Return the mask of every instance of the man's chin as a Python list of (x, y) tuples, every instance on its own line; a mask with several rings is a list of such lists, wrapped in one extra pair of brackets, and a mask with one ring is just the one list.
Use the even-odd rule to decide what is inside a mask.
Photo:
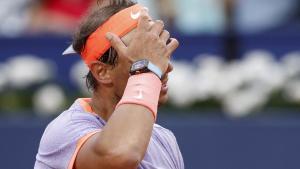
[(158, 106), (161, 106), (167, 103), (168, 99), (168, 94), (165, 94), (161, 95), (158, 102)]

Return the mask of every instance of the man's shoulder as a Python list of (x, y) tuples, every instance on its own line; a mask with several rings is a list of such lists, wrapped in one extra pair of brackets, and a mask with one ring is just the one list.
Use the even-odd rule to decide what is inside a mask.
[(70, 108), (64, 111), (60, 114), (47, 125), (46, 131), (50, 129), (58, 129), (60, 130), (69, 129), (65, 127), (75, 127), (78, 122), (93, 121), (97, 121), (97, 118), (91, 114), (84, 112), (84, 110), (75, 102)]
[(154, 130), (156, 130), (166, 132), (172, 134), (174, 133), (171, 131), (171, 130), (164, 127), (156, 123), (154, 125)]
[(161, 154), (162, 155), (161, 159), (166, 158), (163, 160), (166, 160), (175, 162), (177, 163), (173, 165), (179, 165), (179, 163), (182, 163), (183, 165), (183, 162), (179, 148), (176, 138), (172, 131), (166, 128), (161, 126), (162, 125), (155, 124), (154, 127), (152, 137), (149, 145), (150, 149), (149, 147), (150, 156), (152, 155), (157, 156), (157, 154)]
[[(63, 112), (49, 123), (44, 132), (39, 145), (38, 153), (36, 157), (37, 161), (36, 165), (48, 165), (54, 168), (66, 168), (70, 159), (76, 148), (78, 141), (85, 136), (90, 133), (98, 131), (101, 129), (101, 124), (97, 117), (84, 111), (78, 104), (76, 101), (69, 109)], [(57, 161), (58, 158), (61, 161)], [(45, 168), (44, 166), (40, 168)]]
[(97, 117), (89, 113), (83, 111), (78, 105), (74, 103), (71, 107), (63, 112), (49, 123), (44, 132), (40, 143), (44, 143), (46, 145), (52, 144), (53, 145), (58, 145), (62, 143), (71, 142), (77, 141), (79, 138), (90, 132), (100, 129), (102, 126)]
[(172, 131), (171, 130), (164, 127), (158, 124), (154, 124), (153, 130), (154, 132), (152, 133), (156, 136), (154, 137), (158, 137), (160, 139), (168, 141), (166, 142), (175, 141), (176, 143), (176, 138)]

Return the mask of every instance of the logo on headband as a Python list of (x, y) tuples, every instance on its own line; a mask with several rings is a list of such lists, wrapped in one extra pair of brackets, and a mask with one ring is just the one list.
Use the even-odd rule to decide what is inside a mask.
[(133, 20), (137, 20), (140, 16), (141, 12), (140, 11), (136, 13), (133, 13), (132, 10), (130, 15)]

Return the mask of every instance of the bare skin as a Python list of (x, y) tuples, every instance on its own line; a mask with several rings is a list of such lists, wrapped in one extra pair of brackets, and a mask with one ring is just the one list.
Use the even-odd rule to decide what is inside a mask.
[(107, 122), (106, 126), (101, 131), (90, 138), (83, 146), (79, 152), (75, 162), (75, 169), (97, 169), (101, 168), (106, 169), (136, 169), (144, 157), (146, 151), (150, 140), (154, 122), (153, 114), (146, 108), (142, 106), (131, 104), (124, 104), (115, 109), (116, 105), (122, 96), (129, 76), (129, 69), (132, 62), (142, 59), (147, 59), (159, 67), (165, 74), (162, 80), (163, 85), (160, 96), (160, 103), (167, 101), (167, 91), (166, 87), (167, 79), (167, 75), (173, 68), (169, 63), (171, 54), (178, 46), (178, 41), (173, 38), (167, 46), (166, 43), (170, 36), (168, 32), (164, 30), (164, 24), (160, 21), (149, 22), (150, 18), (146, 10), (142, 10), (138, 25), (134, 33), (129, 34), (121, 40), (116, 35), (108, 34), (108, 38), (111, 42), (112, 46), (117, 50), (119, 57), (117, 65), (113, 68), (100, 62), (92, 63), (91, 70), (99, 85), (99, 90), (96, 90), (93, 94), (92, 100), (90, 104), (95, 112)]

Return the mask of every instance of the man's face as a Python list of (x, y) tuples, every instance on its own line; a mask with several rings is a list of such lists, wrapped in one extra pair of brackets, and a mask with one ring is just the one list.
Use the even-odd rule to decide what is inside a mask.
[[(113, 85), (115, 89), (115, 94), (119, 97), (121, 98), (123, 94), (128, 81), (130, 68), (132, 64), (132, 61), (128, 58), (119, 55), (117, 63), (113, 70), (112, 81), (113, 79)], [(169, 63), (168, 69), (166, 73), (162, 78), (162, 86), (159, 99), (159, 105), (164, 104), (167, 102), (168, 98), (168, 88), (167, 84), (168, 80), (168, 73), (169, 73), (173, 70), (173, 66)], [(128, 46), (135, 32), (135, 30), (133, 30), (122, 38), (122, 40), (126, 46)]]

